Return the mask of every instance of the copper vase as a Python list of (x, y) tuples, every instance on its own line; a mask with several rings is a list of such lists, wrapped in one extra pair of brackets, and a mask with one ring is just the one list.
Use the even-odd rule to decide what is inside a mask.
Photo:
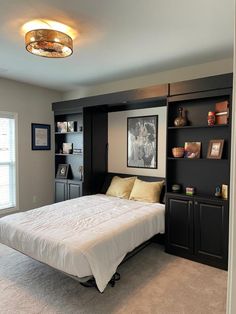
[(184, 117), (183, 113), (183, 109), (181, 106), (179, 109), (178, 107), (179, 114), (178, 112), (178, 116), (174, 121), (174, 125), (177, 127), (181, 127), (186, 126), (187, 122), (186, 117)]

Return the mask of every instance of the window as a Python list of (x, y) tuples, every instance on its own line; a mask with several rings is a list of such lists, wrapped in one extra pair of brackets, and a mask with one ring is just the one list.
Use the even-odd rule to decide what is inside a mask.
[(15, 154), (15, 145), (16, 147), (15, 138), (15, 118), (14, 114), (4, 113), (0, 113), (0, 210), (15, 207), (16, 205), (16, 177)]

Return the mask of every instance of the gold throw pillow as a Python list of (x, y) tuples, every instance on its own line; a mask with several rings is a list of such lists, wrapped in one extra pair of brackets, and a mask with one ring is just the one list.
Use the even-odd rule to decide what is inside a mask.
[(136, 179), (129, 199), (138, 201), (147, 202), (153, 203), (160, 202), (160, 196), (164, 181), (154, 182), (148, 182), (137, 179)]
[(106, 193), (106, 195), (111, 196), (113, 196), (121, 198), (129, 199), (130, 194), (132, 190), (136, 177), (120, 178), (122, 177), (114, 176), (108, 189)]

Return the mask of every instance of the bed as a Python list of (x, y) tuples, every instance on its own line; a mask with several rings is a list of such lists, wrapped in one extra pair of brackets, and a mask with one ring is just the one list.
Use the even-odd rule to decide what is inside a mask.
[(79, 197), (78, 198), (46, 206), (36, 209), (11, 215), (0, 219), (0, 242), (29, 256), (37, 260), (53, 267), (69, 275), (80, 279), (94, 277), (97, 287), (102, 293), (116, 271), (117, 268), (127, 254), (144, 242), (159, 233), (164, 233), (164, 205), (159, 203), (149, 203), (127, 200), (101, 194)]

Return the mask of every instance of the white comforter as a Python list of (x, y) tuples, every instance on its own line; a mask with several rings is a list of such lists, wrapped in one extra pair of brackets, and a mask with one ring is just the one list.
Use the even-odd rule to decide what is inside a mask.
[(142, 243), (158, 233), (164, 233), (164, 205), (158, 203), (154, 204), (132, 201), (101, 195), (91, 195), (47, 206), (32, 210), (11, 215), (0, 219), (0, 242), (6, 245), (18, 250), (31, 257), (47, 264), (57, 269), (81, 278), (86, 276), (93, 275), (96, 281), (98, 288), (102, 292), (126, 254)]

